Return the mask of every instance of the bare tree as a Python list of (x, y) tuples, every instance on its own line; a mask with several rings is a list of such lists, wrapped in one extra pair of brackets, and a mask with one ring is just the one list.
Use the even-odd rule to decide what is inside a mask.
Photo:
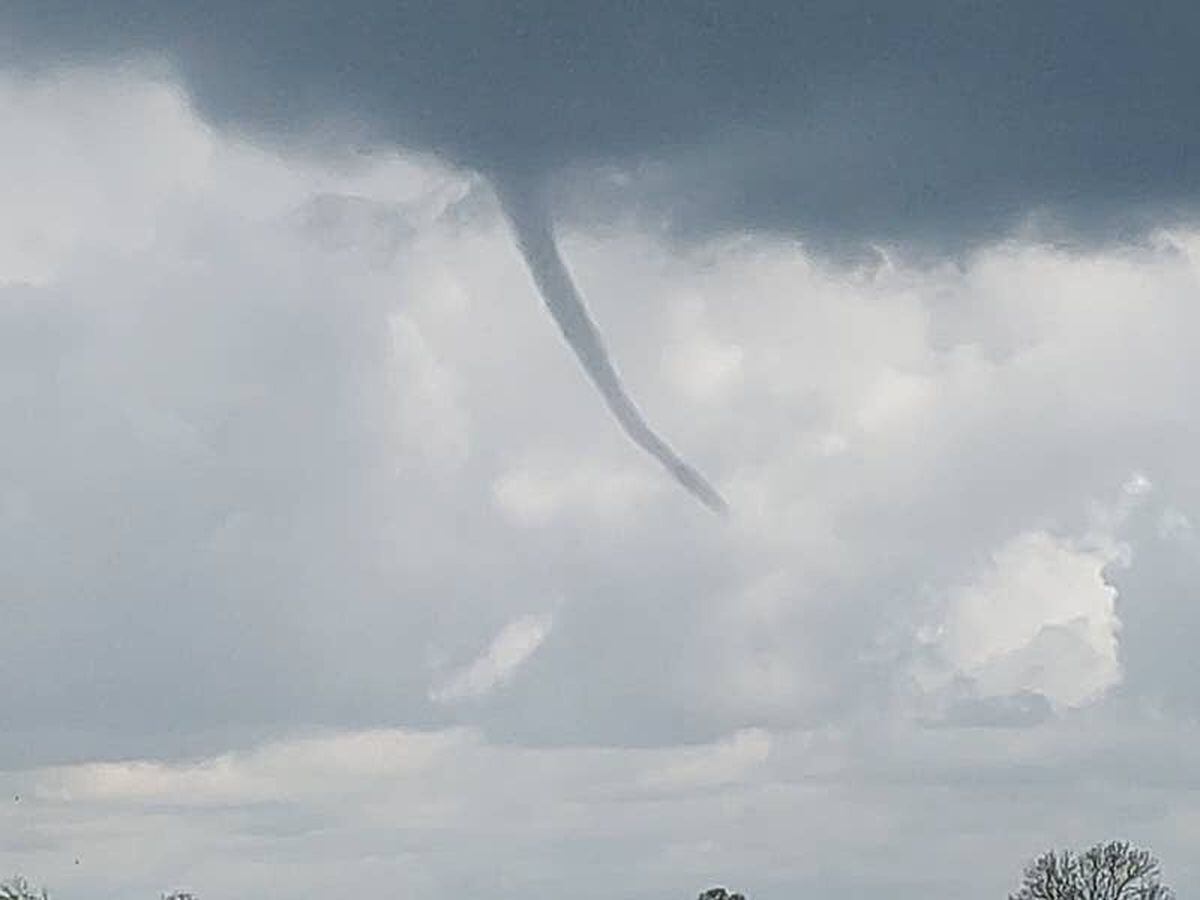
[(1110, 842), (1096, 845), (1080, 854), (1050, 851), (1037, 858), (1026, 869), (1020, 890), (1010, 896), (1010, 900), (1172, 900), (1174, 894), (1160, 882), (1160, 865), (1149, 851), (1135, 848), (1127, 842)]
[(18, 875), (13, 878), (0, 884), (0, 900), (48, 900), (48, 895), (44, 889), (39, 890), (34, 888), (26, 879)]

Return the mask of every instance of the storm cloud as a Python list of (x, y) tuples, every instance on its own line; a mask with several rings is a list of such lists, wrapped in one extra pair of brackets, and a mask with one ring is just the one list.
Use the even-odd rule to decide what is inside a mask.
[(426, 151), (499, 180), (516, 174), (549, 180), (615, 168), (650, 190), (655, 214), (691, 235), (747, 228), (795, 231), (829, 246), (885, 241), (957, 246), (1008, 230), (1038, 212), (1066, 233), (1101, 239), (1137, 233), (1150, 222), (1194, 212), (1200, 186), (1200, 119), (1194, 106), (1200, 82), (1194, 47), (1200, 32), (1200, 9), (1187, 0), (1142, 4), (1104, 2), (808, 2), (593, 4), (463, 2), (196, 2), (12, 0), (0, 10), (9, 56), (28, 65), (120, 55), (157, 57), (177, 69), (206, 117), (278, 139), (303, 139), (320, 126), (329, 150), (353, 140)]
[[(209, 121), (344, 157), (365, 146), (419, 150), (485, 175), (508, 203), (517, 238), (545, 302), (623, 430), (711, 509), (726, 507), (719, 494), (652, 429), (623, 387), (555, 244), (553, 188), (603, 190), (605, 171), (635, 188), (626, 205), (643, 208), (677, 234), (692, 238), (745, 229), (794, 232), (814, 246), (845, 254), (882, 242), (952, 254), (1031, 222), (1058, 239), (1101, 241), (1129, 238), (1193, 213), (1200, 186), (1199, 64), (1194, 61), (1200, 11), (1186, 0), (1141, 7), (1125, 3), (885, 3), (881, 2), (601, 4), (581, 9), (557, 3), (314, 2), (216, 3), (104, 1), (88, 4), (11, 2), (0, 14), (9, 56), (35, 68), (62, 59), (153, 58), (176, 70)], [(544, 227), (529, 228), (534, 210)], [(535, 195), (537, 205), (510, 201)]]

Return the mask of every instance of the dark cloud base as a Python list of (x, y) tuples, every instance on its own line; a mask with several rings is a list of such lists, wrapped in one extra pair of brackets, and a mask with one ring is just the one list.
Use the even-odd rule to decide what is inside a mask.
[(206, 117), (277, 139), (306, 133), (320, 122), (336, 122), (369, 140), (432, 152), (495, 177), (546, 177), (602, 165), (661, 164), (667, 173), (647, 186), (657, 207), (682, 231), (706, 234), (740, 228), (799, 231), (819, 244), (899, 239), (946, 246), (995, 234), (1037, 210), (1066, 230), (1094, 240), (1136, 232), (1151, 220), (1193, 213), (1200, 190), (1199, 66), (1194, 50), (1200, 31), (1200, 7), (1188, 0), (1143, 4), (1120, 2), (886, 2), (597, 4), (462, 2), (194, 2), (15, 0), (0, 10), (10, 57), (31, 64), (129, 54), (164, 55), (178, 67)]

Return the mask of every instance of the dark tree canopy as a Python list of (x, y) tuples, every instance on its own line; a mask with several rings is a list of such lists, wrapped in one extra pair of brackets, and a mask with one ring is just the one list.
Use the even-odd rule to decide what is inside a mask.
[(1080, 854), (1050, 851), (1037, 858), (1026, 868), (1021, 888), (1009, 900), (1171, 900), (1174, 896), (1170, 889), (1161, 883), (1159, 862), (1148, 851), (1136, 848), (1127, 842), (1111, 842), (1096, 845)]
[(731, 893), (723, 887), (713, 887), (703, 892), (699, 895), (698, 900), (746, 900), (745, 896), (740, 893)]

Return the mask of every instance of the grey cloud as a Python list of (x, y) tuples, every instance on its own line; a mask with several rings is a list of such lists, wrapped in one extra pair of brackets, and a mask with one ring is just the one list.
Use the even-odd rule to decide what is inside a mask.
[(206, 116), (278, 138), (332, 123), (359, 138), (430, 151), (501, 180), (518, 173), (545, 178), (602, 164), (655, 173), (639, 188), (680, 231), (703, 234), (733, 228), (797, 230), (818, 242), (906, 241), (947, 247), (1010, 228), (1032, 211), (1046, 210), (1070, 230), (1101, 237), (1134, 233), (1151, 221), (1194, 212), (1200, 181), (1200, 119), (1194, 104), (1200, 81), (1194, 50), (1200, 12), (1189, 0), (1137, 5), (1118, 1), (1056, 3), (814, 2), (616, 4), (373, 2), (179, 2), (16, 0), (0, 11), (13, 56), (32, 64), (126, 53), (162, 53), (180, 69)]
[[(1136, 516), (1128, 532), (1137, 552), (1131, 567), (1114, 571), (1112, 580), (1119, 589), (1118, 610), (1126, 626), (1120, 643), (1131, 692), (1149, 698), (1156, 704), (1194, 722), (1200, 715), (1200, 698), (1190, 686), (1200, 682), (1200, 662), (1190, 638), (1200, 630), (1200, 556), (1194, 529), (1175, 535), (1159, 535), (1155, 519), (1162, 515), (1163, 506), (1158, 503)], [(1200, 507), (1200, 498), (1192, 487), (1194, 475), (1167, 469), (1157, 489), (1177, 502), (1187, 497), (1189, 509)]]
[(1045, 697), (1039, 694), (1024, 693), (1005, 697), (960, 700), (950, 707), (941, 723), (955, 727), (985, 727), (989, 728), (1028, 727), (1044, 722), (1052, 716), (1052, 709)]

